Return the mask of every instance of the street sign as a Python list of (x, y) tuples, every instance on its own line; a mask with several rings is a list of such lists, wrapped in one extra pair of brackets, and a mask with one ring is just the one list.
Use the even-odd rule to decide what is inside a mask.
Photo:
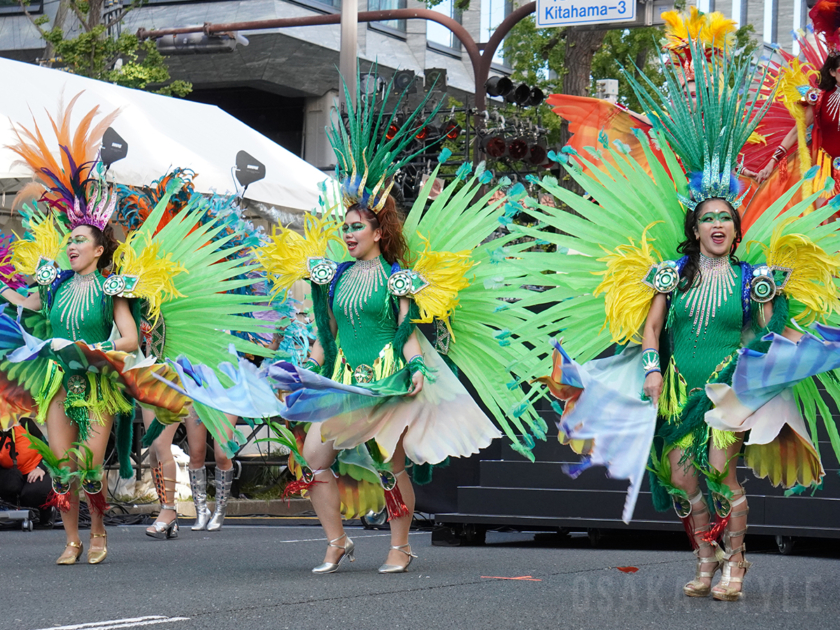
[(536, 21), (537, 27), (557, 27), (629, 22), (636, 21), (636, 0), (537, 0)]
[[(580, 15), (580, 3), (573, 0), (537, 0), (537, 27), (556, 27), (572, 25), (583, 30), (606, 30), (614, 28), (632, 28), (665, 24), (661, 13), (674, 10), (674, 0), (626, 0), (635, 4), (635, 19), (622, 15), (615, 15), (608, 19), (601, 19), (602, 15), (594, 16), (590, 20), (581, 21), (579, 15), (576, 22), (566, 21), (562, 19), (545, 19), (565, 16), (565, 11), (557, 11), (561, 7), (569, 10), (570, 17), (573, 1)], [(612, 0), (607, 0), (599, 6), (617, 6), (619, 2)], [(602, 12), (599, 7), (598, 13)], [(592, 0), (583, 0), (589, 2)]]

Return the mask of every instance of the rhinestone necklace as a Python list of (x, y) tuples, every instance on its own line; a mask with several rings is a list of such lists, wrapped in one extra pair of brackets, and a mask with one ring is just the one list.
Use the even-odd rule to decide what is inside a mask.
[(360, 317), (360, 312), (365, 302), (385, 284), (387, 277), (378, 257), (368, 261), (360, 260), (354, 263), (344, 275), (344, 280), (337, 291), (336, 302), (350, 322), (356, 335), (356, 325)]
[(826, 104), (826, 110), (832, 120), (837, 121), (837, 130), (840, 131), (840, 105), (840, 85), (838, 85), (832, 93), (828, 96)]
[(733, 292), (737, 275), (730, 264), (728, 256), (717, 258), (709, 258), (701, 253), (699, 267), (700, 277), (686, 294), (685, 303), (686, 307), (689, 311), (689, 317), (693, 318), (692, 330), (698, 338), (705, 329), (710, 320), (715, 318), (716, 312)]
[(78, 341), (85, 315), (101, 298), (101, 292), (96, 271), (85, 275), (75, 274), (68, 282), (68, 289), (61, 297), (57, 305), (60, 309), (60, 316), (67, 328), (71, 332), (73, 341)]

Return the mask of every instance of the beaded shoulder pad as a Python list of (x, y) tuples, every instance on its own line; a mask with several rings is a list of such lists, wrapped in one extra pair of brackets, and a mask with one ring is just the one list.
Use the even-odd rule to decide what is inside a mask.
[(779, 266), (770, 266), (763, 264), (752, 268), (750, 283), (750, 297), (754, 302), (764, 303), (772, 301), (779, 292), (783, 291), (788, 283), (793, 272), (793, 269)]
[(667, 260), (660, 263), (652, 265), (642, 279), (643, 283), (652, 288), (659, 293), (668, 294), (672, 293), (677, 287), (679, 283), (681, 268), (679, 261)]

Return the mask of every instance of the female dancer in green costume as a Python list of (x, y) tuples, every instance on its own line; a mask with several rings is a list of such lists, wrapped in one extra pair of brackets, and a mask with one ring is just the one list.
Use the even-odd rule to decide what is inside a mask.
[[(395, 343), (398, 329), (409, 313), (410, 302), (407, 297), (398, 298), (397, 309), (387, 287), (392, 266), (405, 257), (406, 245), (393, 199), (390, 195), (378, 214), (359, 204), (349, 207), (342, 229), (344, 241), (355, 261), (341, 273), (334, 285), (332, 307), (329, 313), (329, 322), (318, 322), (321, 332), (327, 324), (331, 333), (338, 338), (338, 352), (332, 377), (336, 381), (349, 383), (374, 381), (389, 376), (407, 363), (412, 372), (411, 387), (408, 396), (416, 396), (423, 388), (425, 367), (415, 331), (405, 340), (400, 352)], [(338, 485), (331, 469), (338, 453), (331, 442), (322, 442), (320, 424), (313, 424), (307, 434), (303, 450), (304, 457), (312, 468), (317, 482), (309, 488), (312, 503), (329, 541), (324, 563), (313, 569), (313, 573), (322, 574), (336, 571), (344, 557), (354, 560), (354, 544), (343, 530)], [(408, 513), (391, 520), (391, 549), (385, 564), (379, 569), (380, 573), (404, 572), (414, 556), (407, 541), (414, 508), (414, 492), (410, 479), (405, 473), (405, 455), (401, 438), (390, 459), (397, 484)], [(310, 362), (324, 366), (325, 354), (321, 334), (313, 347)]]
[[(685, 239), (678, 250), (687, 255), (679, 287), (669, 302), (666, 293), (655, 294), (645, 325), (643, 340), (646, 376), (643, 391), (657, 405), (663, 390), (663, 379), (659, 366), (660, 335), (667, 326), (671, 355), (668, 378), (680, 380), (679, 388), (689, 395), (704, 388), (742, 345), (742, 332), (745, 316), (750, 317), (752, 308), (760, 309), (758, 315), (764, 323), (772, 318), (772, 303), (760, 304), (743, 300), (743, 267), (730, 257), (741, 238), (740, 216), (724, 198), (708, 198), (686, 213)], [(662, 467), (670, 472), (671, 484), (688, 495), (688, 504), (680, 505), (697, 558), (696, 578), (685, 585), (684, 592), (690, 596), (708, 596), (716, 570), (723, 568), (723, 578), (712, 592), (715, 597), (723, 599), (737, 598), (741, 590), (743, 577), (751, 564), (744, 559), (744, 537), (747, 526), (747, 504), (745, 494), (736, 477), (736, 467), (728, 464), (741, 450), (745, 434), (712, 431), (708, 462), (714, 470), (724, 473), (722, 481), (731, 491), (724, 553), (717, 555), (712, 545), (710, 513), (699, 486), (696, 469), (686, 462), (686, 449), (691, 447), (694, 435), (664, 446)]]
[[(79, 224), (72, 231), (67, 241), (67, 254), (73, 272), (60, 275), (49, 289), (24, 297), (2, 285), (2, 297), (14, 304), (35, 311), (44, 310), (51, 324), (53, 337), (85, 342), (104, 351), (134, 352), (138, 347), (137, 327), (125, 298), (108, 296), (103, 290), (104, 280), (101, 271), (110, 265), (111, 257), (117, 246), (110, 226), (101, 229), (95, 225)], [(131, 409), (131, 404), (117, 391), (103, 386), (107, 379), (93, 377), (65, 365), (52, 364), (53, 377), (60, 379), (60, 385), (54, 395), (38, 402), (47, 405), (46, 418), (50, 447), (57, 458), (63, 458), (77, 444), (93, 457), (85, 462), (67, 462), (71, 469), (86, 466), (100, 475), (108, 439), (115, 414)], [(101, 480), (87, 477), (83, 488), (88, 496), (91, 516), (91, 537), (88, 559), (89, 564), (98, 564), (106, 558), (107, 551), (103, 512), (97, 507), (105, 504)], [(70, 505), (62, 518), (66, 535), (66, 547), (56, 564), (75, 564), (83, 550), (78, 531), (79, 499), (76, 493), (64, 491)], [(121, 335), (114, 341), (108, 341), (114, 324)]]

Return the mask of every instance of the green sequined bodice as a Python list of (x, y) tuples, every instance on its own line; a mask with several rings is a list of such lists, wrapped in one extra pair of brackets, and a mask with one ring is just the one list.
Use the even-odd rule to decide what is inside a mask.
[(688, 391), (704, 386), (719, 364), (740, 347), (743, 322), (743, 314), (741, 297), (742, 271), (740, 266), (733, 266), (727, 258), (711, 259), (701, 256), (700, 270), (703, 279), (686, 292), (674, 291), (669, 319), (673, 349), (673, 354), (678, 370), (685, 380)]
[(387, 288), (388, 276), (386, 270), (389, 266), (382, 257), (367, 261), (357, 261), (342, 274), (338, 281), (333, 304), (333, 312), (336, 320), (338, 332), (338, 344), (350, 365), (354, 367), (363, 364), (372, 365), (383, 348), (394, 340), (397, 323), (391, 298)]
[(76, 274), (61, 284), (55, 294), (49, 316), (53, 336), (74, 341), (84, 341), (89, 344), (106, 341), (110, 336), (113, 320), (113, 308), (103, 308), (103, 300), (112, 301), (103, 292), (104, 277), (97, 271), (86, 275)]

